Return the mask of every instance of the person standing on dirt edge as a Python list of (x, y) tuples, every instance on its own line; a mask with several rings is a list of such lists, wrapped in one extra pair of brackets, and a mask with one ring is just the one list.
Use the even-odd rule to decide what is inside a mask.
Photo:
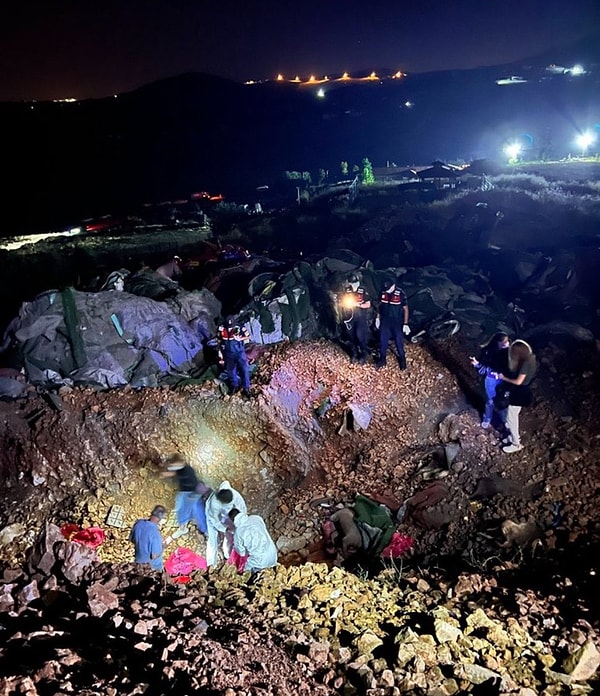
[(519, 417), (522, 407), (530, 406), (533, 402), (533, 395), (529, 386), (535, 375), (537, 368), (536, 358), (530, 345), (521, 339), (517, 339), (510, 344), (508, 355), (508, 364), (509, 374), (515, 377), (498, 374), (501, 380), (511, 385), (506, 418), (506, 427), (511, 435), (502, 442), (506, 445), (502, 448), (505, 453), (519, 452), (522, 448), (519, 429)]
[[(491, 422), (494, 411), (494, 398), (496, 394), (496, 390), (501, 381), (497, 374), (508, 372), (508, 350), (510, 344), (508, 334), (499, 331), (482, 348), (478, 358), (470, 357), (471, 363), (484, 378), (484, 384), (486, 395), (486, 401), (482, 418), (481, 427), (487, 429)], [(503, 422), (507, 419), (504, 415), (500, 414)]]
[(387, 277), (384, 281), (379, 300), (378, 312), (375, 323), (380, 332), (379, 346), (380, 350), (379, 359), (376, 364), (377, 369), (385, 366), (389, 341), (393, 340), (397, 350), (400, 369), (403, 370), (407, 368), (404, 345), (404, 336), (410, 335), (409, 318), (409, 311), (406, 294), (399, 286), (395, 278)]
[(368, 356), (368, 344), (370, 331), (369, 324), (371, 301), (367, 291), (361, 284), (359, 274), (351, 273), (347, 278), (347, 283), (341, 301), (342, 316), (350, 341), (351, 363), (365, 364)]
[(220, 351), (220, 356), (224, 364), (225, 371), (227, 372), (231, 393), (236, 393), (241, 386), (244, 396), (250, 396), (250, 370), (245, 347), (251, 338), (248, 331), (235, 323), (232, 317), (228, 317), (218, 331)]

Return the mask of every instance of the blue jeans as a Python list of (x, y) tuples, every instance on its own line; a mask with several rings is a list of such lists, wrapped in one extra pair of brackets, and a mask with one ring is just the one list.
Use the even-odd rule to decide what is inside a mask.
[(205, 506), (205, 501), (200, 495), (194, 492), (177, 492), (175, 502), (175, 511), (178, 523), (181, 527), (190, 521), (194, 522), (202, 534), (207, 534), (207, 528)]
[(485, 378), (485, 390), (487, 399), (485, 404), (482, 421), (485, 422), (490, 422), (492, 419), (494, 411), (494, 404), (493, 399), (496, 393), (496, 386), (502, 382), (502, 380), (496, 379), (488, 375)]
[(224, 352), (224, 366), (230, 381), (230, 385), (233, 390), (237, 390), (240, 386), (240, 382), (243, 389), (249, 392), (250, 386), (250, 373), (249, 366), (245, 350)]

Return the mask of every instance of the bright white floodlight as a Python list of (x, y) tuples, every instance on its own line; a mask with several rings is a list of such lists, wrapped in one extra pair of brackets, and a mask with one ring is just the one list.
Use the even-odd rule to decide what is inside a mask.
[(577, 76), (582, 75), (585, 73), (585, 68), (581, 65), (578, 64), (573, 66), (570, 70), (571, 75)]
[(518, 157), (522, 150), (522, 145), (517, 142), (507, 144), (504, 148), (504, 154), (508, 157), (509, 161), (516, 161)]
[(596, 140), (596, 136), (593, 132), (589, 131), (585, 131), (577, 136), (576, 141), (577, 145), (581, 150), (583, 156), (585, 156), (587, 150)]

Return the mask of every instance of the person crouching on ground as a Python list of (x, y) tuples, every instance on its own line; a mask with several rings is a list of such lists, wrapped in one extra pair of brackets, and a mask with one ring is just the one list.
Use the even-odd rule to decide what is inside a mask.
[(497, 386), (502, 382), (498, 375), (508, 372), (508, 351), (510, 343), (508, 335), (502, 332), (498, 332), (482, 348), (478, 358), (470, 357), (471, 363), (484, 378), (484, 383), (486, 398), (481, 424), (482, 428), (487, 429), (491, 422), (494, 411), (494, 400)]
[(229, 527), (229, 513), (234, 507), (245, 514), (247, 510), (246, 504), (240, 493), (231, 487), (229, 481), (223, 481), (220, 485), (209, 497), (206, 503), (207, 534), (206, 557), (208, 566), (213, 566), (217, 564), (219, 542), (222, 538), (222, 547), (225, 558), (229, 558), (233, 542), (233, 536)]
[(510, 377), (502, 373), (498, 375), (501, 380), (511, 385), (509, 399), (509, 405), (506, 412), (506, 427), (511, 435), (505, 440), (504, 453), (513, 453), (522, 449), (519, 428), (519, 417), (521, 409), (530, 405), (533, 401), (533, 396), (529, 386), (535, 375), (537, 368), (536, 358), (530, 345), (523, 340), (517, 339), (510, 344), (508, 355), (508, 363), (509, 373), (515, 377)]
[(152, 511), (148, 519), (140, 519), (135, 522), (130, 533), (129, 540), (134, 544), (135, 554), (135, 563), (142, 565), (149, 565), (153, 570), (162, 571), (164, 567), (163, 562), (163, 554), (165, 546), (172, 540), (168, 537), (164, 542), (160, 531), (159, 526), (167, 518), (167, 511), (165, 507), (161, 505), (156, 505)]
[(271, 537), (261, 516), (253, 514), (249, 515), (233, 507), (227, 515), (233, 524), (233, 546), (239, 555), (247, 557), (245, 570), (253, 573), (277, 565), (277, 549)]

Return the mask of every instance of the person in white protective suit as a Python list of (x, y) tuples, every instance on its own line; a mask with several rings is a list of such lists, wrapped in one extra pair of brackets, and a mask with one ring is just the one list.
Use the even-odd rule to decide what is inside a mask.
[(256, 572), (277, 565), (277, 549), (267, 529), (263, 519), (258, 515), (249, 515), (234, 508), (229, 512), (229, 517), (234, 526), (233, 544), (235, 549), (240, 556), (247, 556), (245, 567), (245, 571)]
[(229, 558), (232, 548), (232, 534), (228, 526), (229, 519), (228, 514), (234, 508), (246, 513), (247, 509), (246, 503), (240, 493), (231, 487), (228, 480), (222, 482), (216, 490), (211, 494), (206, 503), (207, 540), (206, 553), (207, 566), (214, 566), (218, 561), (218, 551), (220, 536), (222, 540), (222, 547), (225, 558)]

